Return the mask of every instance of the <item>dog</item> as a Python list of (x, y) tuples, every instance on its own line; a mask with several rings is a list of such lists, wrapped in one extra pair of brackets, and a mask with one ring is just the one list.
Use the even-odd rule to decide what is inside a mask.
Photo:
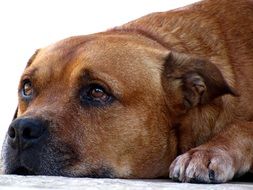
[(56, 175), (75, 177), (140, 178), (171, 178), (176, 181), (203, 183), (223, 183), (253, 170), (253, 40), (253, 0), (205, 0), (189, 6), (167, 12), (154, 13), (107, 31), (89, 35), (71, 37), (36, 51), (29, 61), (21, 78), (18, 91), (19, 99), (17, 111), (7, 133), (3, 148), (4, 174), (36, 175)]

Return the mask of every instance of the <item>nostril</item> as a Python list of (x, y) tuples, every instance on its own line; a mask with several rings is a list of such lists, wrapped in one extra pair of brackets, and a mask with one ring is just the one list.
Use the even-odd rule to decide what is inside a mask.
[(23, 138), (28, 139), (34, 138), (32, 136), (32, 132), (30, 128), (24, 128), (23, 133)]
[(15, 138), (16, 134), (15, 130), (12, 126), (8, 131), (8, 134), (10, 138)]
[(40, 137), (42, 135), (43, 131), (41, 126), (27, 126), (25, 127), (21, 127), (20, 132), (22, 138), (28, 140), (32, 139), (36, 139)]

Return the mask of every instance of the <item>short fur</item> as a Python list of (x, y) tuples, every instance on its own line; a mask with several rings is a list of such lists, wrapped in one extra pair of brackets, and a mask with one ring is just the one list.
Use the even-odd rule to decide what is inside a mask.
[[(26, 168), (34, 174), (76, 176), (114, 177), (121, 178), (147, 178), (170, 177), (175, 180), (185, 182), (219, 183), (228, 181), (253, 169), (253, 50), (253, 0), (206, 0), (186, 7), (163, 13), (154, 13), (108, 31), (91, 35), (72, 37), (37, 51), (28, 64), (21, 79), (20, 90), (22, 86), (22, 81), (27, 78), (32, 80), (35, 93), (33, 98), (29, 103), (19, 98), (17, 119), (28, 118), (38, 118), (48, 121), (48, 135), (39, 148), (23, 150), (22, 154), (27, 155), (27, 153), (37, 155), (37, 165), (28, 158), (21, 155), (11, 146), (7, 135), (3, 152), (5, 169), (5, 173), (15, 173), (20, 167)], [(79, 94), (81, 87), (92, 82), (100, 82), (109, 88), (116, 100), (103, 107), (92, 107), (80, 105)]]

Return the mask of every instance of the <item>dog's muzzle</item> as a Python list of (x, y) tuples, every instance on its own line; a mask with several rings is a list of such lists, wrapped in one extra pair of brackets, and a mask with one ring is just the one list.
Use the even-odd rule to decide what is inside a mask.
[(24, 175), (35, 174), (35, 171), (39, 170), (40, 164), (40, 159), (39, 153), (44, 145), (43, 145), (48, 137), (48, 122), (41, 119), (35, 118), (18, 118), (12, 122), (8, 130), (4, 150), (4, 163), (6, 166), (5, 173), (10, 174), (20, 174)]

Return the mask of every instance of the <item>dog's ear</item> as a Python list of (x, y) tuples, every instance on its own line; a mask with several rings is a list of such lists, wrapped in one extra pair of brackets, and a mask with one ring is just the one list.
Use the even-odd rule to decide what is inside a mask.
[(165, 90), (171, 97), (180, 109), (186, 110), (196, 106), (206, 104), (210, 102), (214, 99), (218, 97), (226, 94), (230, 94), (236, 96), (238, 95), (233, 88), (229, 86), (219, 69), (211, 62), (207, 60), (195, 58), (188, 55), (174, 52), (170, 52), (165, 61), (162, 80), (162, 84)]
[(16, 109), (12, 120), (15, 120), (17, 118), (18, 110), (18, 106)]
[(27, 63), (26, 68), (30, 66), (38, 54), (40, 50), (41, 49), (37, 49), (34, 53), (30, 58)]
[[(37, 49), (35, 52), (30, 58), (27, 63), (26, 68), (30, 66), (39, 52), (40, 50), (41, 49)], [(17, 118), (18, 110), (18, 105), (16, 109), (12, 120), (15, 120)]]

